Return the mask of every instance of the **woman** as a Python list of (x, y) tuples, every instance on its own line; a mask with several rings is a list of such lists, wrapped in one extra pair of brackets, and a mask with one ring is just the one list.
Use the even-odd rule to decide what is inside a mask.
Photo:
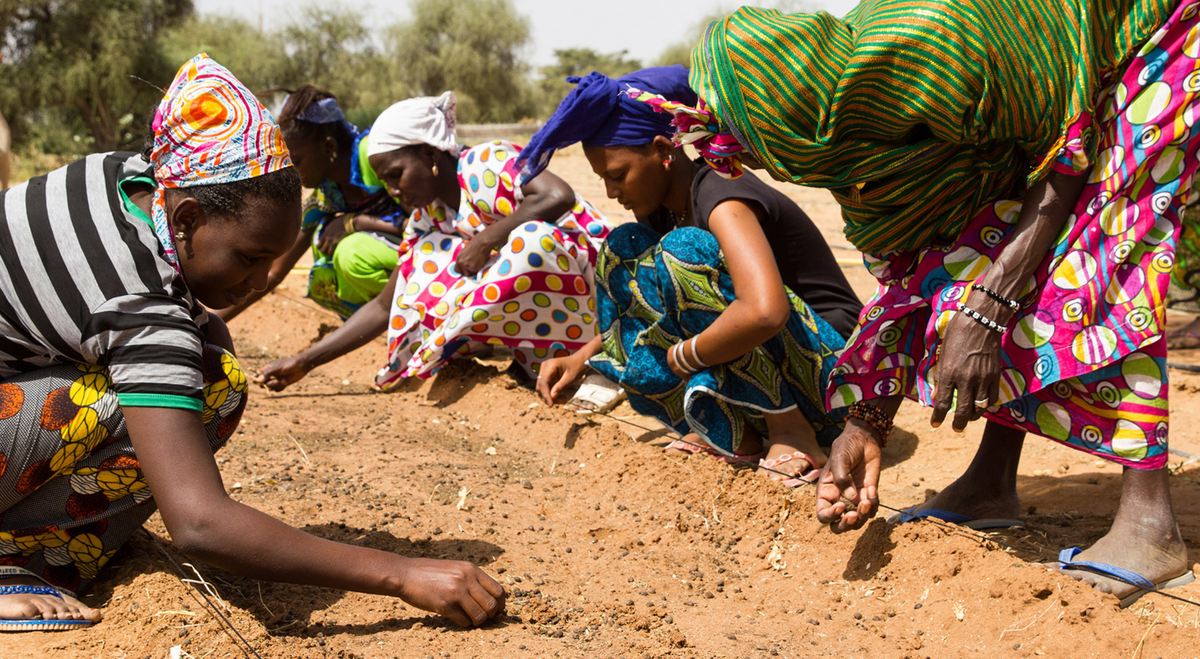
[(406, 208), (415, 208), (408, 222), (398, 265), (382, 294), (357, 312), (344, 326), (301, 354), (266, 365), (259, 381), (279, 391), (318, 366), (363, 345), (387, 329), (389, 358), (375, 380), (382, 388), (410, 376), (431, 377), (446, 361), (490, 345), (508, 345), (515, 352), (514, 375), (531, 380), (543, 359), (577, 350), (595, 335), (592, 289), (597, 248), (612, 225), (556, 175), (547, 172), (520, 185), (515, 164), (520, 147), (500, 139), (468, 149), (458, 144), (455, 132), (455, 97), (450, 91), (437, 98), (414, 98), (391, 106), (374, 123), (368, 153), (369, 165)]
[(604, 181), (608, 195), (632, 211), (639, 222), (618, 227), (605, 244), (599, 261), (598, 300), (602, 334), (574, 355), (546, 362), (537, 386), (550, 405), (564, 386), (580, 375), (588, 363), (626, 389), (634, 409), (657, 418), (686, 436), (668, 448), (707, 444), (714, 452), (761, 460), (764, 467), (794, 476), (786, 481), (793, 486), (825, 464), (825, 450), (840, 431), (843, 414), (827, 414), (822, 394), (838, 353), (855, 324), (861, 306), (819, 231), (795, 203), (753, 176), (725, 180), (702, 162), (692, 162), (672, 140), (671, 115), (658, 111), (658, 105), (696, 105), (684, 67), (650, 68), (613, 80), (598, 73), (570, 81), (579, 83), (521, 155), (536, 176), (554, 151), (580, 141), (595, 173)]
[[(981, 446), (966, 474), (912, 513), (1001, 525), (1020, 523), (1015, 475), (1025, 432), (1035, 433), (1126, 467), (1120, 508), (1109, 533), (1086, 551), (1064, 550), (1061, 567), (1130, 603), (1152, 587), (1167, 587), (1192, 580), (1170, 499), (1167, 476), (1167, 395), (1162, 307), (1175, 254), (1182, 208), (1191, 190), (1198, 142), (1191, 118), (1195, 87), (1197, 6), (1192, 0), (1107, 0), (1072, 9), (1024, 0), (997, 9), (976, 0), (920, 4), (885, 0), (861, 5), (840, 21), (825, 13), (791, 15), (747, 7), (712, 25), (693, 55), (692, 86), (748, 152), (777, 178), (830, 189), (843, 207), (847, 235), (867, 256), (866, 263), (880, 283), (833, 375), (827, 396), (832, 407), (850, 406), (847, 428), (834, 444), (818, 496), (818, 517), (840, 530), (861, 526), (875, 513), (881, 448), (903, 395), (934, 407), (931, 422), (936, 428), (953, 408), (956, 431), (982, 415), (988, 419)], [(1114, 575), (1121, 569), (1141, 575), (1140, 587), (1071, 567), (1079, 562)]]
[(301, 188), (276, 124), (254, 96), (224, 68), (202, 53), (183, 66), (156, 111), (149, 154), (97, 154), (5, 192), (0, 210), (0, 373), (0, 627), (5, 631), (61, 629), (93, 624), (101, 615), (74, 598), (157, 507), (175, 544), (188, 555), (243, 576), (396, 596), (416, 606), (446, 615), (464, 626), (480, 624), (503, 608), (504, 588), (471, 564), (410, 558), (321, 539), (286, 525), (227, 496), (213, 454), (235, 430), (246, 402), (246, 383), (224, 324), (204, 310), (234, 306), (265, 286), (270, 265), (291, 245), (298, 230)]
[(369, 131), (363, 132), (346, 120), (333, 94), (307, 84), (288, 94), (278, 118), (282, 134), (303, 187), (314, 189), (303, 209), (300, 232), (293, 247), (272, 265), (266, 290), (253, 293), (246, 302), (214, 313), (227, 322), (279, 285), (306, 251), (311, 249), (314, 264), (309, 274), (308, 297), (345, 320), (358, 308), (381, 292), (396, 266), (405, 212), (386, 192), (365, 161)]

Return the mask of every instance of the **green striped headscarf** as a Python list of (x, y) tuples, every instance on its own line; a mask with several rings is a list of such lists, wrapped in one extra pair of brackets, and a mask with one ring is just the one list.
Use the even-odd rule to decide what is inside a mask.
[(1020, 195), (1025, 184), (1041, 179), (1064, 142), (1067, 128), (1084, 112), (1091, 112), (1103, 75), (1119, 67), (1169, 17), (1176, 0), (865, 0), (842, 20), (825, 13), (785, 15), (776, 10), (746, 7), (711, 25), (692, 55), (691, 85), (744, 146), (779, 180), (830, 189), (843, 208), (847, 237), (862, 251), (875, 254), (910, 250), (955, 238), (982, 208), (1000, 198)]

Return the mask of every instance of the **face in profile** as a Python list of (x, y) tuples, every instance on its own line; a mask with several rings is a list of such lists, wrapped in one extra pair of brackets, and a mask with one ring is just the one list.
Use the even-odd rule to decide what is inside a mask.
[(584, 146), (584, 152), (593, 170), (604, 183), (608, 198), (616, 200), (636, 217), (648, 217), (661, 206), (670, 186), (670, 173), (664, 168), (663, 161), (675, 151), (669, 140), (657, 137), (655, 142), (642, 146), (610, 146), (606, 147)]
[(300, 135), (297, 131), (284, 131), (283, 135), (293, 164), (300, 177), (301, 185), (306, 188), (315, 188), (327, 177), (330, 163), (330, 155), (324, 145), (318, 142)]
[(231, 217), (205, 215), (194, 198), (182, 197), (172, 210), (172, 226), (179, 227), (185, 222), (189, 227), (187, 243), (177, 246), (180, 258), (180, 266), (189, 289), (197, 300), (207, 307), (215, 309), (226, 308), (243, 302), (252, 292), (265, 290), (269, 271), (273, 262), (293, 245), (299, 232), (301, 207), (297, 199), (282, 200), (263, 197), (248, 198), (240, 213)]
[(437, 157), (441, 152), (431, 147), (422, 145), (407, 147), (370, 156), (369, 163), (380, 179), (384, 181), (389, 194), (398, 200), (403, 207), (411, 209), (422, 208), (432, 204), (436, 198), (436, 178), (433, 173), (432, 169)]

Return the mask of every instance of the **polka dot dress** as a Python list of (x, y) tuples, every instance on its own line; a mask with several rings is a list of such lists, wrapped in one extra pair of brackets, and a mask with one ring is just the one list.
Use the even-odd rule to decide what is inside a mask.
[(438, 201), (411, 214), (401, 250), (400, 271), (388, 329), (389, 361), (376, 378), (381, 387), (408, 376), (429, 377), (449, 359), (475, 351), (485, 345), (512, 346), (518, 363), (531, 375), (543, 359), (570, 354), (595, 337), (594, 265), (599, 248), (613, 225), (580, 197), (573, 209), (552, 223), (530, 220), (511, 231), (508, 241), (473, 279), (457, 273), (454, 262), (467, 241), (490, 225), (516, 211), (523, 197), (518, 182), (516, 160), (520, 147), (506, 141), (493, 141), (466, 150), (459, 156), (458, 175), (463, 200), (457, 213)]

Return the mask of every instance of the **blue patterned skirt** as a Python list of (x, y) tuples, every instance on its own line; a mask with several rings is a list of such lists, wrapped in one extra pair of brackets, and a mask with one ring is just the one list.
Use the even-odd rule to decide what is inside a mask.
[(645, 226), (624, 223), (610, 234), (600, 253), (597, 266), (597, 303), (605, 351), (591, 360), (592, 366), (625, 389), (634, 410), (656, 418), (681, 433), (695, 432), (714, 448), (726, 453), (735, 452), (749, 424), (767, 438), (763, 413), (785, 412), (797, 407), (813, 428), (821, 446), (830, 446), (844, 425), (845, 411), (827, 412), (823, 395), (845, 339), (791, 291), (787, 290), (791, 313), (784, 330), (741, 358), (702, 370), (684, 382), (669, 369), (665, 355), (670, 347), (705, 330), (735, 299), (733, 285), (718, 243), (712, 234), (696, 228), (680, 228), (663, 237)]

